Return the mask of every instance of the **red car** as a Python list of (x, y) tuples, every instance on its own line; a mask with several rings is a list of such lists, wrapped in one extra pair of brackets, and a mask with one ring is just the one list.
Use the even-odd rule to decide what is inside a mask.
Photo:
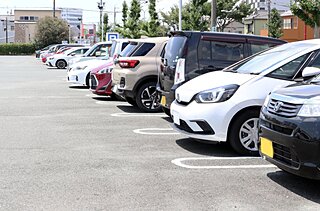
[(99, 95), (103, 95), (112, 96), (112, 92), (111, 88), (112, 82), (111, 74), (113, 66), (113, 62), (112, 60), (108, 60), (106, 63), (98, 67), (91, 70), (90, 77), (90, 82), (89, 80), (90, 86), (90, 90), (95, 94)]

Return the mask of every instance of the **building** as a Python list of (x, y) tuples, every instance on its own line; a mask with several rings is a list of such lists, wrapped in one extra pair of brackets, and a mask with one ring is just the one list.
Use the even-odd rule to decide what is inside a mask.
[[(15, 31), (15, 42), (22, 43), (26, 43), (31, 42), (34, 40), (35, 36), (37, 23), (40, 19), (45, 17), (48, 16), (53, 16), (53, 10), (51, 9), (41, 9), (37, 8), (35, 9), (15, 9), (14, 13), (15, 21), (15, 27), (14, 25)], [(55, 16), (59, 18), (61, 18), (61, 10), (57, 9), (55, 12)]]
[(268, 11), (268, 1), (270, 1), (270, 7), (271, 9), (275, 8), (280, 11), (284, 11), (289, 9), (291, 0), (246, 0), (246, 3), (251, 5), (251, 8), (255, 9), (257, 11), (263, 10)]
[[(0, 43), (13, 43), (14, 41), (14, 36), (15, 32), (14, 25), (14, 16), (12, 15), (0, 15)], [(8, 30), (6, 33), (6, 28), (8, 28)]]
[(313, 39), (314, 37), (314, 32), (313, 28), (305, 24), (304, 21), (293, 15), (291, 11), (287, 11), (281, 15), (283, 22), (283, 35), (281, 39), (291, 42), (308, 39)]
[(254, 14), (249, 16), (243, 19), (244, 27), (244, 34), (251, 34), (263, 36), (268, 36), (268, 29), (267, 25), (268, 19), (268, 12), (263, 10), (261, 10)]
[(82, 9), (70, 8), (59, 8), (61, 11), (61, 15), (62, 19), (66, 20), (71, 27), (76, 27), (80, 26), (83, 17), (83, 13)]

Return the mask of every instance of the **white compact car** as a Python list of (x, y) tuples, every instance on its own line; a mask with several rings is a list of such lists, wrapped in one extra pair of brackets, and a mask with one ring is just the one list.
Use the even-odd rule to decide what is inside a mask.
[(59, 54), (55, 54), (52, 56), (48, 57), (47, 62), (46, 60), (46, 65), (53, 67), (57, 67), (58, 69), (62, 69), (66, 68), (67, 64), (67, 62), (76, 56), (80, 56), (90, 49), (90, 47), (74, 47), (68, 50), (63, 53)]
[(69, 83), (87, 86), (89, 86), (90, 75), (90, 71), (95, 68), (100, 66), (108, 62), (110, 60), (102, 59), (97, 59), (93, 60), (90, 60), (76, 63), (68, 68), (68, 73), (67, 80)]
[(315, 71), (302, 71), (307, 66), (312, 64), (312, 60), (316, 54), (320, 53), (320, 39), (304, 41), (285, 44), (241, 61), (229, 67), (222, 71), (208, 73), (191, 80), (179, 87), (176, 91), (176, 99), (171, 106), (171, 113), (174, 123), (172, 128), (190, 137), (203, 140), (221, 142), (229, 141), (232, 147), (240, 154), (258, 154), (258, 148), (257, 144), (258, 136), (258, 119), (260, 110), (267, 95), (273, 90), (294, 83), (294, 79), (300, 79), (309, 77), (319, 73)]

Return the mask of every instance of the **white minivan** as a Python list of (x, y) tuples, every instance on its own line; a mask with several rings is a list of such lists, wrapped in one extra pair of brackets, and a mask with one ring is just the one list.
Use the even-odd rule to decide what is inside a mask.
[(177, 89), (174, 103), (171, 106), (171, 114), (174, 121), (173, 126), (174, 129), (190, 137), (203, 140), (221, 142), (229, 141), (234, 150), (241, 154), (258, 154), (258, 148), (257, 144), (258, 136), (258, 123), (259, 113), (266, 97), (272, 90), (292, 84), (297, 79), (301, 79), (313, 76), (319, 73), (318, 71), (302, 71), (308, 66), (312, 65), (312, 62), (316, 55), (320, 53), (320, 39), (289, 43), (258, 54), (247, 59), (241, 61), (227, 68), (222, 71), (212, 72), (202, 75), (184, 84)]

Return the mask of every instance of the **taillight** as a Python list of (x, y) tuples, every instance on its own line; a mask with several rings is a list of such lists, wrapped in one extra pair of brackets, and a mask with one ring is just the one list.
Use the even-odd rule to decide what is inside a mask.
[(141, 62), (138, 60), (119, 60), (119, 64), (121, 68), (134, 68)]
[(184, 81), (185, 81), (185, 59), (181, 58), (179, 59), (178, 59), (175, 72), (174, 84), (178, 84)]

